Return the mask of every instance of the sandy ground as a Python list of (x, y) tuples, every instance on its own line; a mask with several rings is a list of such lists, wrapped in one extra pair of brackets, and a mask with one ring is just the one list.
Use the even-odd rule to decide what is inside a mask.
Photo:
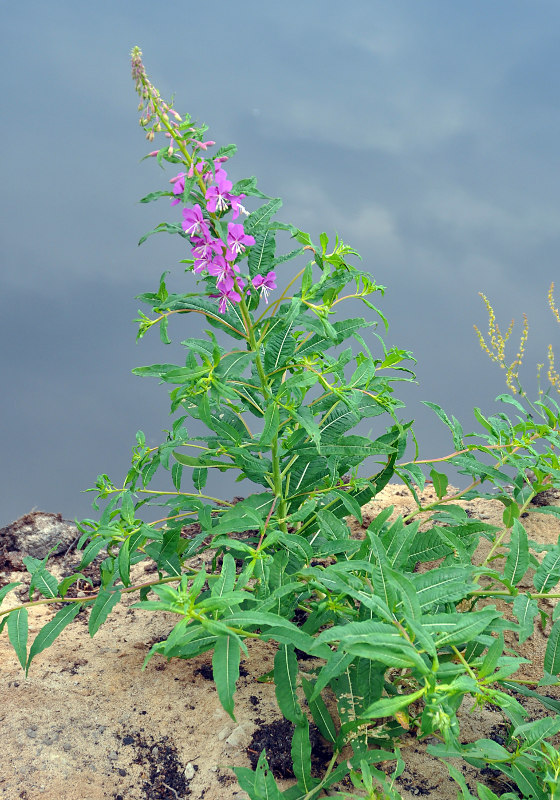
[[(36, 657), (26, 680), (4, 631), (0, 639), (0, 714), (2, 751), (0, 758), (0, 797), (12, 800), (181, 800), (186, 797), (207, 800), (230, 800), (247, 797), (238, 787), (230, 766), (249, 766), (254, 732), (277, 730), (266, 726), (280, 719), (272, 684), (256, 681), (273, 667), (274, 645), (257, 642), (249, 643), (250, 658), (243, 661), (236, 699), (236, 723), (222, 710), (211, 677), (211, 653), (190, 661), (176, 659), (168, 662), (156, 655), (142, 673), (141, 665), (151, 644), (165, 637), (176, 618), (130, 608), (133, 597), (117, 607), (92, 641), (88, 634), (86, 612), (82, 612), (51, 647)], [(405, 800), (427, 794), (434, 800), (451, 800), (457, 796), (457, 788), (442, 765), (425, 753), (425, 747), (412, 736), (402, 742), (402, 751), (408, 766), (396, 785)], [(12, 527), (0, 531), (0, 552), (9, 553), (0, 564), (0, 586), (26, 577), (17, 567), (22, 554), (39, 554), (29, 527), (21, 526), (19, 539), (11, 535)], [(506, 726), (499, 710), (461, 711), (464, 742), (484, 736), (501, 741)], [(395, 504), (395, 514), (413, 511), (414, 504), (405, 487), (390, 485), (364, 509), (364, 526), (385, 506)], [(523, 520), (531, 538), (543, 543), (556, 542), (560, 533), (560, 522), (554, 516), (535, 513)], [(539, 681), (547, 635), (539, 629), (521, 652), (536, 663), (523, 676)], [(471, 516), (499, 525), (503, 507), (498, 501), (480, 500), (462, 503)], [(472, 792), (479, 780), (500, 794), (512, 788), (490, 770), (483, 774), (468, 766), (463, 771)], [(30, 639), (54, 613), (45, 605), (30, 613)], [(4, 608), (26, 599), (20, 586), (4, 600)], [(541, 705), (525, 703), (532, 718), (546, 716)], [(64, 551), (57, 557), (60, 569), (76, 561), (75, 553), (64, 556)], [(560, 698), (557, 687), (541, 690), (552, 697)], [(424, 500), (434, 499), (431, 487), (425, 487)], [(280, 749), (283, 745), (279, 730), (273, 747)], [(356, 536), (364, 532), (357, 521), (352, 522)], [(74, 531), (69, 525), (66, 535), (71, 541)], [(17, 539), (19, 552), (12, 549)]]

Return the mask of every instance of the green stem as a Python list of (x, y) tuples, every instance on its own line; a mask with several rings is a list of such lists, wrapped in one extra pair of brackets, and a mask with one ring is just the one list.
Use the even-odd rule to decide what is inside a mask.
[[(249, 311), (243, 294), (240, 291), (241, 299), (239, 305), (244, 322), (251, 350), (255, 353), (255, 361), (263, 393), (267, 406), (273, 402), (273, 395), (263, 365), (255, 335)], [(283, 493), (282, 479), (280, 458), (278, 448), (278, 442), (275, 437), (271, 443), (272, 477), (273, 481), (274, 493), (279, 502), (277, 515), (279, 519), (284, 520), (287, 515), (287, 505)], [(285, 520), (279, 523), (282, 532), (288, 533)]]
[[(1, 617), (21, 608), (29, 608), (46, 604), (60, 604), (71, 603), (88, 604), (98, 598), (99, 594), (93, 594), (82, 597), (65, 597), (49, 598), (35, 601), (31, 601), (9, 609), (0, 610)], [(123, 594), (129, 593), (153, 586), (178, 581), (186, 574), (194, 577), (199, 573), (196, 570), (191, 573), (184, 573), (180, 576), (172, 576), (128, 587), (124, 587), (118, 590)]]

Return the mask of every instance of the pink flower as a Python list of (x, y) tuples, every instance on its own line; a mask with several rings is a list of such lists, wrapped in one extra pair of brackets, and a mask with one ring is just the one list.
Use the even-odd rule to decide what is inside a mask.
[(240, 203), (240, 199), (245, 197), (245, 194), (235, 195), (231, 194), (232, 183), (228, 180), (225, 170), (220, 169), (216, 171), (215, 184), (206, 191), (207, 208), (211, 213), (227, 211), (229, 205), (231, 205), (233, 212), (233, 219), (237, 218), (241, 210), (244, 210)]
[(209, 187), (206, 193), (206, 202), (207, 210), (212, 213), (226, 211), (228, 207), (231, 196), (230, 191), (232, 187), (232, 182), (227, 179), (226, 174), (224, 170), (218, 170), (225, 176), (216, 179), (215, 185)]
[(238, 255), (244, 251), (246, 245), (254, 245), (255, 241), (254, 237), (245, 233), (244, 228), (242, 224), (228, 223), (227, 248), (226, 255), (226, 259), (230, 261), (234, 261)]
[(182, 209), (183, 221), (182, 226), (186, 233), (193, 237), (199, 235), (206, 240), (210, 239), (210, 232), (203, 216), (201, 208), (199, 204), (195, 204), (192, 209)]
[[(235, 289), (234, 279), (230, 276), (227, 276), (219, 287), (220, 291), (220, 295), (211, 295), (209, 296), (219, 298), (219, 310), (221, 314), (226, 312), (229, 300), (237, 303), (241, 301), (241, 296)], [(243, 289), (244, 283), (241, 279), (238, 279), (239, 288)]]
[(268, 295), (270, 291), (277, 288), (275, 280), (276, 276), (274, 271), (270, 271), (264, 278), (262, 275), (257, 275), (252, 279), (252, 283), (255, 289), (261, 289), (261, 297), (264, 298), (266, 304), (268, 304)]
[[(176, 176), (169, 181), (173, 184), (173, 193), (176, 195), (182, 195), (184, 191), (185, 187), (185, 173), (181, 172)], [(177, 197), (171, 201), (171, 205), (175, 205), (180, 202), (180, 198)]]
[(207, 265), (208, 273), (213, 276), (218, 277), (216, 282), (217, 288), (221, 288), (221, 285), (226, 285), (229, 280), (233, 280), (235, 276), (233, 272), (239, 272), (239, 266), (235, 265), (231, 265), (221, 256), (217, 256)]

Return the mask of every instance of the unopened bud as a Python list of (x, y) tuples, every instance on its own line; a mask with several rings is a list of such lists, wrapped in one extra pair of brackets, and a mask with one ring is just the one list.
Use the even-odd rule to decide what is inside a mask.
[(170, 146), (167, 152), (168, 156), (172, 156), (174, 150), (173, 146)]
[(163, 130), (161, 124), (158, 122), (154, 130), (157, 132), (161, 132)]
[(142, 111), (143, 107), (143, 103), (140, 103), (138, 106), (138, 111)]
[(159, 151), (157, 150), (153, 151), (152, 151), (146, 155), (148, 155), (148, 157), (155, 157), (157, 156)]
[(146, 135), (146, 139), (151, 142), (152, 141), (154, 140), (155, 136), (154, 132), (153, 131), (149, 131)]

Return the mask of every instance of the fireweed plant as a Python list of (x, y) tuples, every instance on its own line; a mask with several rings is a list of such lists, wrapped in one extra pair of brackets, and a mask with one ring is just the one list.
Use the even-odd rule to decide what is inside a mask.
[[(369, 298), (385, 289), (349, 262), (358, 254), (336, 236), (334, 246), (323, 233), (318, 244), (297, 227), (274, 220), (282, 201), (261, 194), (253, 177), (233, 182), (228, 165), (236, 146), (216, 148), (201, 126), (163, 100), (147, 77), (138, 47), (132, 51), (132, 69), (147, 140), (164, 139), (149, 156), (174, 170), (167, 187), (146, 196), (142, 203), (167, 198), (173, 217), (141, 238), (161, 231), (182, 237), (186, 253), (185, 293), (169, 294), (164, 273), (156, 290), (138, 298), (152, 310), (139, 316), (139, 339), (157, 325), (163, 343), (169, 343), (168, 322), (180, 325), (182, 315), (196, 315), (206, 335), (184, 339), (185, 364), (159, 363), (133, 370), (169, 385), (173, 422), (161, 445), (150, 448), (139, 431), (130, 469), (121, 487), (102, 474), (94, 490), (105, 505), (98, 521), (82, 520), (78, 571), (59, 582), (47, 568), (47, 559), (24, 558), (30, 577), (29, 602), (0, 610), (0, 631), (4, 626), (24, 670), (84, 608), (89, 610), (89, 631), (92, 637), (124, 594), (138, 594), (135, 608), (176, 614), (177, 622), (165, 640), (153, 645), (146, 657), (193, 658), (211, 650), (216, 688), (223, 707), (232, 718), (241, 656), (250, 638), (278, 643), (273, 672), (262, 679), (274, 682), (279, 711), (292, 723), (293, 786), (280, 792), (263, 750), (254, 769), (233, 767), (240, 785), (251, 800), (278, 798), (306, 800), (339, 790), (338, 797), (400, 798), (396, 781), (406, 765), (398, 743), (411, 737), (429, 741), (428, 750), (436, 759), (459, 759), (503, 777), (511, 791), (502, 797), (560, 798), (560, 754), (549, 740), (560, 731), (560, 702), (540, 692), (536, 683), (516, 676), (526, 662), (521, 647), (533, 634), (535, 621), (549, 634), (540, 685), (557, 685), (560, 668), (560, 611), (549, 611), (560, 579), (560, 545), (542, 546), (530, 540), (522, 520), (532, 512), (560, 516), (560, 507), (532, 504), (541, 491), (560, 486), (560, 406), (546, 393), (530, 404), (523, 393), (501, 395), (498, 400), (516, 416), (475, 414), (482, 432), (465, 434), (460, 422), (433, 403), (427, 403), (450, 430), (454, 452), (436, 459), (402, 461), (413, 429), (397, 415), (403, 406), (394, 393), (395, 383), (412, 380), (410, 352), (384, 344), (387, 321)], [(405, 482), (417, 506), (408, 516), (392, 518), (393, 506), (382, 510), (359, 539), (351, 536), (346, 518), (362, 519), (361, 508), (395, 477)], [(464, 744), (457, 711), (462, 702), (499, 709), (509, 732), (502, 744), (486, 738)], [(235, 504), (205, 492), (209, 470), (230, 471), (261, 488)], [(501, 527), (471, 519), (456, 500), (496, 498), (504, 505)], [(311, 767), (310, 722), (332, 747), (332, 758), (319, 775)], [(28, 611), (41, 604), (55, 604), (56, 612), (28, 647)], [(99, 564), (100, 590), (86, 594), (74, 591), (84, 569)], [(366, 317), (336, 318), (344, 300), (360, 300), (367, 309)], [(539, 699), (549, 716), (532, 723), (519, 699)], [(453, 491), (443, 470), (447, 464), (469, 478), (467, 488)], [(158, 577), (134, 584), (131, 568), (155, 563)], [(460, 770), (450, 762), (447, 768), (467, 800), (473, 797)], [(285, 264), (294, 259), (306, 261), (292, 279), (286, 278)], [(422, 504), (428, 472), (438, 500)], [(173, 488), (151, 487), (162, 471), (169, 471)], [(144, 506), (159, 506), (157, 522), (142, 521)], [(479, 800), (499, 797), (483, 782), (476, 784)], [(490, 340), (503, 360), (503, 349), (491, 320)], [(204, 435), (188, 434), (189, 418), (205, 429)], [(353, 429), (370, 421), (372, 434), (359, 436)], [(0, 591), (0, 601), (18, 584), (10, 583)], [(483, 557), (474, 554), (481, 539), (486, 541)], [(290, 236), (295, 247), (280, 251)], [(202, 555), (204, 567), (192, 567)]]

